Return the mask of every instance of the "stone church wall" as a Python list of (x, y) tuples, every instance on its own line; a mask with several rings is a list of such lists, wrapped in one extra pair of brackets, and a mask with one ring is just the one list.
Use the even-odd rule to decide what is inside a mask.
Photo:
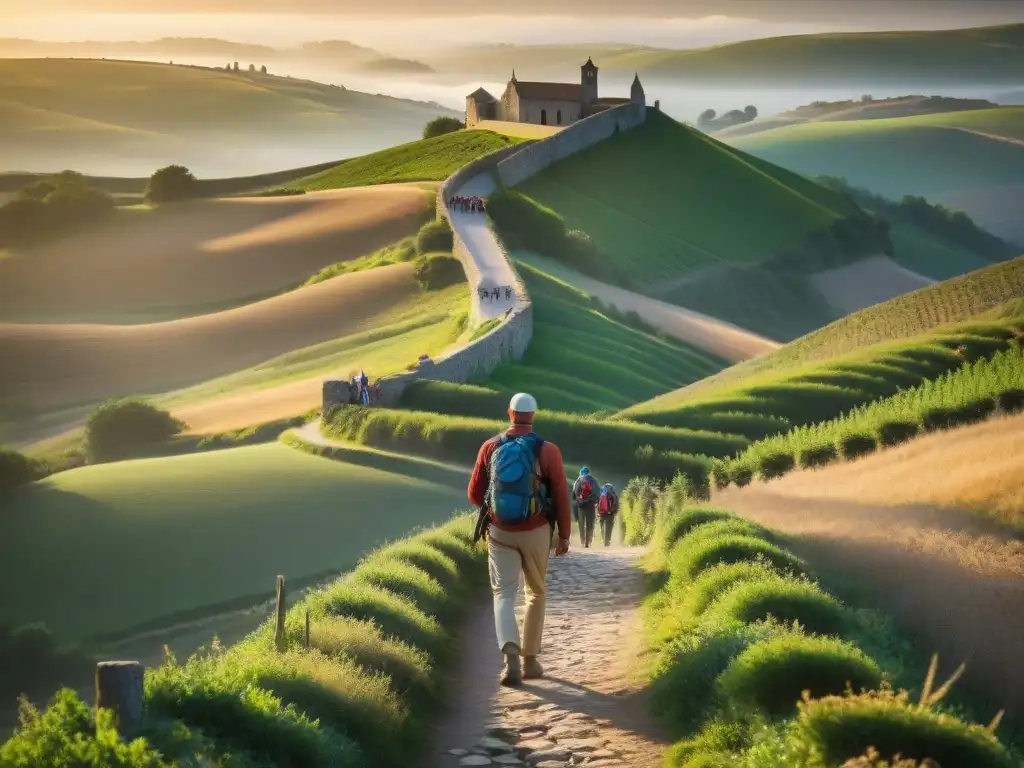
[(646, 108), (633, 102), (597, 113), (571, 125), (542, 141), (538, 141), (498, 163), (497, 168), (500, 180), (505, 187), (513, 187), (532, 177), (551, 165), (612, 136), (617, 130), (626, 131), (641, 125), (646, 117)]

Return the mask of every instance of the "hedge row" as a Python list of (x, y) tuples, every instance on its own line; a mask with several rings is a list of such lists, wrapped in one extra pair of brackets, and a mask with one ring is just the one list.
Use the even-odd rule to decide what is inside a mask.
[(872, 453), (880, 448), (898, 445), (924, 433), (977, 423), (997, 414), (1011, 414), (1024, 411), (1024, 349), (1010, 349), (970, 363), (937, 379), (855, 409), (844, 416), (756, 442), (734, 459), (718, 463), (712, 470), (713, 483), (721, 489), (729, 484), (744, 485), (755, 475), (767, 480), (779, 477), (794, 469), (819, 467), (843, 458), (850, 460)]
[[(451, 657), (454, 631), (475, 590), (486, 582), (483, 549), (471, 545), (473, 517), (465, 516), (402, 540), (365, 557), (354, 571), (293, 605), (286, 617), (286, 650), (277, 652), (270, 620), (238, 645), (225, 650), (217, 645), (179, 665), (173, 661), (145, 673), (145, 733), (127, 745), (118, 742), (106, 712), (97, 721), (72, 690), (62, 690), (44, 713), (29, 712), (20, 729), (0, 749), (0, 764), (7, 768), (26, 768), (45, 765), (73, 765), (77, 768), (162, 768), (173, 765), (210, 765), (253, 768), (287, 765), (332, 768), (373, 768), (406, 764), (417, 759), (429, 734), (426, 725), (441, 701), (439, 669)], [(303, 641), (306, 611), (311, 617), (310, 648)]]
[(828, 593), (808, 575), (808, 565), (781, 547), (769, 532), (722, 509), (666, 506), (655, 522), (653, 556), (663, 572), (663, 587), (648, 601), (646, 628), (656, 657), (651, 669), (652, 698), (656, 710), (679, 741), (670, 749), (665, 765), (681, 768), (827, 768), (861, 758), (857, 766), (879, 766), (877, 759), (933, 760), (945, 768), (1011, 768), (1016, 762), (991, 729), (972, 724), (945, 707), (939, 694), (924, 704), (912, 703), (907, 692), (891, 688), (909, 663), (907, 647), (880, 616), (850, 609)]

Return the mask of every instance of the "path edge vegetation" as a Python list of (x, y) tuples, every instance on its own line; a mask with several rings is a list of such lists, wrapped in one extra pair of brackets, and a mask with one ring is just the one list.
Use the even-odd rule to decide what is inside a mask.
[(719, 508), (687, 505), (685, 489), (674, 483), (660, 491), (635, 480), (623, 495), (623, 522), (636, 534), (639, 518), (649, 520), (642, 536), (652, 545), (644, 564), (650, 589), (643, 610), (648, 653), (646, 673), (653, 708), (675, 740), (664, 758), (667, 768), (808, 768), (890, 768), (925, 768), (931, 759), (944, 768), (1014, 768), (1022, 756), (996, 737), (1002, 712), (975, 711), (951, 689), (962, 671), (951, 669), (956, 660), (944, 660), (939, 674), (937, 656), (927, 668), (920, 653), (898, 632), (889, 616), (871, 608), (844, 604), (817, 582), (807, 563), (788, 552), (780, 535)]
[[(472, 543), (474, 517), (463, 512), (445, 524), (425, 528), (366, 555), (351, 572), (315, 590), (289, 608), (286, 617), (284, 650), (275, 649), (275, 623), (273, 617), (241, 642), (227, 649), (216, 641), (180, 665), (170, 656), (162, 667), (146, 670), (144, 731), (129, 744), (118, 741), (110, 713), (102, 709), (97, 715), (70, 689), (59, 690), (44, 712), (22, 703), (22, 725), (0, 749), (0, 764), (6, 768), (34, 768), (45, 765), (140, 768), (168, 768), (173, 765), (213, 765), (237, 768), (278, 765), (384, 768), (418, 759), (444, 694), (441, 673), (457, 654), (457, 630), (479, 591), (486, 585), (485, 550)], [(310, 620), (310, 647), (304, 645), (306, 615)]]

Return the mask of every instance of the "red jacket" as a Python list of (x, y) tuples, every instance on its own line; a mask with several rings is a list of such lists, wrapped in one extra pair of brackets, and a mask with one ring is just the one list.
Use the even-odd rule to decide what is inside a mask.
[[(542, 478), (546, 481), (548, 490), (554, 509), (559, 536), (565, 540), (571, 537), (571, 516), (568, 490), (563, 461), (560, 451), (554, 443), (545, 441), (541, 447), (538, 458), (538, 463)], [(470, 502), (478, 508), (484, 504), (486, 491), (488, 490), (490, 459), (498, 444), (492, 439), (481, 445), (468, 488), (468, 497)], [(505, 531), (529, 531), (548, 524), (546, 516), (538, 516), (519, 525), (498, 524), (491, 509), (491, 524)], [(529, 434), (533, 426), (513, 425), (504, 433), (510, 436), (518, 436)]]

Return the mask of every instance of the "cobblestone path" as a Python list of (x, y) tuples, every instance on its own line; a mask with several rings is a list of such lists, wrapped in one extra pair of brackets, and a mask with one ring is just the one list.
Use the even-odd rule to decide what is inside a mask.
[(643, 577), (635, 562), (643, 550), (599, 547), (586, 550), (575, 549), (563, 558), (552, 557), (548, 575), (549, 595), (541, 660), (546, 672), (543, 680), (525, 681), (521, 689), (501, 688), (497, 683), (502, 661), (496, 642), (490, 601), (480, 607), (468, 626), (463, 641), (462, 668), (448, 689), (457, 697), (440, 730), (436, 768), (458, 768), (462, 766), (511, 765), (540, 768), (564, 768), (569, 766), (657, 768), (666, 742), (660, 739), (639, 685), (629, 678), (643, 645), (637, 609), (642, 596)]

